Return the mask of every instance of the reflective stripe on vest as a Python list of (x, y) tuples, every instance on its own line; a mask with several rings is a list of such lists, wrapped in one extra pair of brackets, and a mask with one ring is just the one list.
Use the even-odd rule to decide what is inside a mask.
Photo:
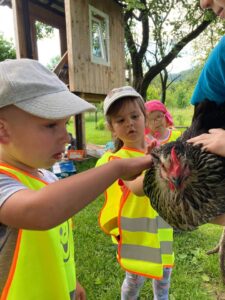
[[(163, 275), (163, 267), (168, 266), (173, 266), (174, 258), (172, 247), (173, 237), (173, 230), (157, 213), (151, 206), (148, 197), (137, 197), (124, 186), (122, 187), (115, 183), (106, 191), (106, 200), (99, 217), (99, 222), (101, 227), (105, 232), (119, 236), (118, 253), (117, 258), (122, 267), (127, 271), (141, 275), (147, 276), (152, 278), (161, 279)], [(144, 153), (134, 149), (122, 148), (117, 153), (113, 154), (111, 158), (125, 158), (142, 156)], [(120, 193), (116, 194), (116, 189), (120, 189)], [(113, 209), (113, 203), (117, 210)]]
[[(0, 298), (2, 300), (20, 300), (24, 299), (29, 300), (34, 300), (38, 299), (45, 300), (59, 300), (63, 299), (68, 300), (74, 299), (75, 286), (76, 282), (74, 256), (72, 226), (72, 221), (70, 220), (54, 228), (44, 231), (24, 230), (20, 229), (18, 235), (12, 263), (8, 277)], [(44, 187), (47, 183), (41, 180), (12, 167), (0, 164), (0, 173), (3, 173), (21, 182), (30, 189), (37, 190)]]

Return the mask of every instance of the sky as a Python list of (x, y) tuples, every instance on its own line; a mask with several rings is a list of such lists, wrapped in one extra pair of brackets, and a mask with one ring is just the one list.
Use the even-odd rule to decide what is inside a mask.
[[(58, 30), (55, 30), (54, 38), (50, 39), (46, 39), (39, 41), (38, 42), (38, 49), (39, 61), (46, 66), (51, 60), (51, 58), (56, 57), (54, 56), (60, 55), (60, 46)], [(14, 28), (12, 10), (6, 6), (0, 6), (0, 32), (3, 33), (4, 37), (7, 39), (11, 39), (15, 42)]]
[[(39, 61), (46, 66), (54, 57), (60, 55), (60, 47), (58, 31), (56, 30), (53, 39), (45, 39), (38, 42), (38, 49)], [(0, 6), (0, 31), (6, 39), (12, 39), (15, 43), (14, 28), (13, 21), (12, 10), (6, 6)], [(192, 64), (192, 57), (185, 52), (185, 56), (175, 59), (169, 67), (168, 71), (172, 73), (178, 73), (184, 70), (191, 68)]]

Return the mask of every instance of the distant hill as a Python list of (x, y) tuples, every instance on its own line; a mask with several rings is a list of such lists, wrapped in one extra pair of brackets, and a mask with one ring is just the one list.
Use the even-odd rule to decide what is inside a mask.
[(184, 81), (186, 80), (196, 82), (198, 78), (202, 68), (202, 65), (198, 65), (194, 67), (187, 70), (181, 71), (183, 72), (175, 73), (170, 73), (169, 75), (169, 79), (172, 80), (170, 81), (175, 80), (175, 82)]

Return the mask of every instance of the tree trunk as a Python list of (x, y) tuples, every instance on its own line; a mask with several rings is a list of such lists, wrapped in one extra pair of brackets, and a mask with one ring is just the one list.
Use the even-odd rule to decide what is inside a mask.
[(151, 67), (149, 63), (149, 69), (144, 73), (143, 66), (145, 65), (144, 61), (148, 47), (149, 35), (149, 25), (148, 16), (143, 14), (142, 18), (142, 41), (141, 45), (137, 48), (133, 38), (129, 22), (129, 19), (132, 18), (132, 10), (125, 12), (124, 18), (125, 24), (125, 35), (126, 41), (131, 58), (133, 73), (133, 86), (141, 95), (146, 100), (147, 90), (152, 80), (176, 58), (179, 53), (187, 44), (198, 36), (202, 32), (203, 32), (212, 21), (204, 21), (194, 30), (188, 34), (174, 45), (170, 52), (162, 58), (159, 62), (152, 66)]
[(168, 73), (166, 69), (164, 69), (161, 73), (160, 71), (161, 87), (162, 85), (161, 101), (164, 105), (165, 104), (166, 96), (167, 87)]

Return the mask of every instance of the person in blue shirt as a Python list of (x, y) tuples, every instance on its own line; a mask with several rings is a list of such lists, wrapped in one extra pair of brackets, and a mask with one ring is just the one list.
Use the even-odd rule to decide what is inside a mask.
[[(213, 101), (220, 104), (225, 102), (225, 36), (221, 38), (221, 39), (217, 45), (212, 51), (206, 62), (204, 67), (201, 73), (194, 91), (191, 100), (191, 104), (196, 105), (206, 99)], [(203, 134), (194, 138), (188, 140), (195, 145), (202, 144), (202, 148), (210, 152), (214, 153), (218, 155), (225, 156), (225, 130), (221, 129), (211, 129), (208, 134)], [(211, 9), (219, 18), (225, 19), (225, 0), (200, 0), (200, 6), (204, 9)]]
[(216, 101), (219, 105), (225, 101), (225, 35), (213, 50), (209, 56), (203, 68), (192, 96), (191, 101), (192, 104), (195, 105), (202, 101), (206, 99), (213, 101)]

